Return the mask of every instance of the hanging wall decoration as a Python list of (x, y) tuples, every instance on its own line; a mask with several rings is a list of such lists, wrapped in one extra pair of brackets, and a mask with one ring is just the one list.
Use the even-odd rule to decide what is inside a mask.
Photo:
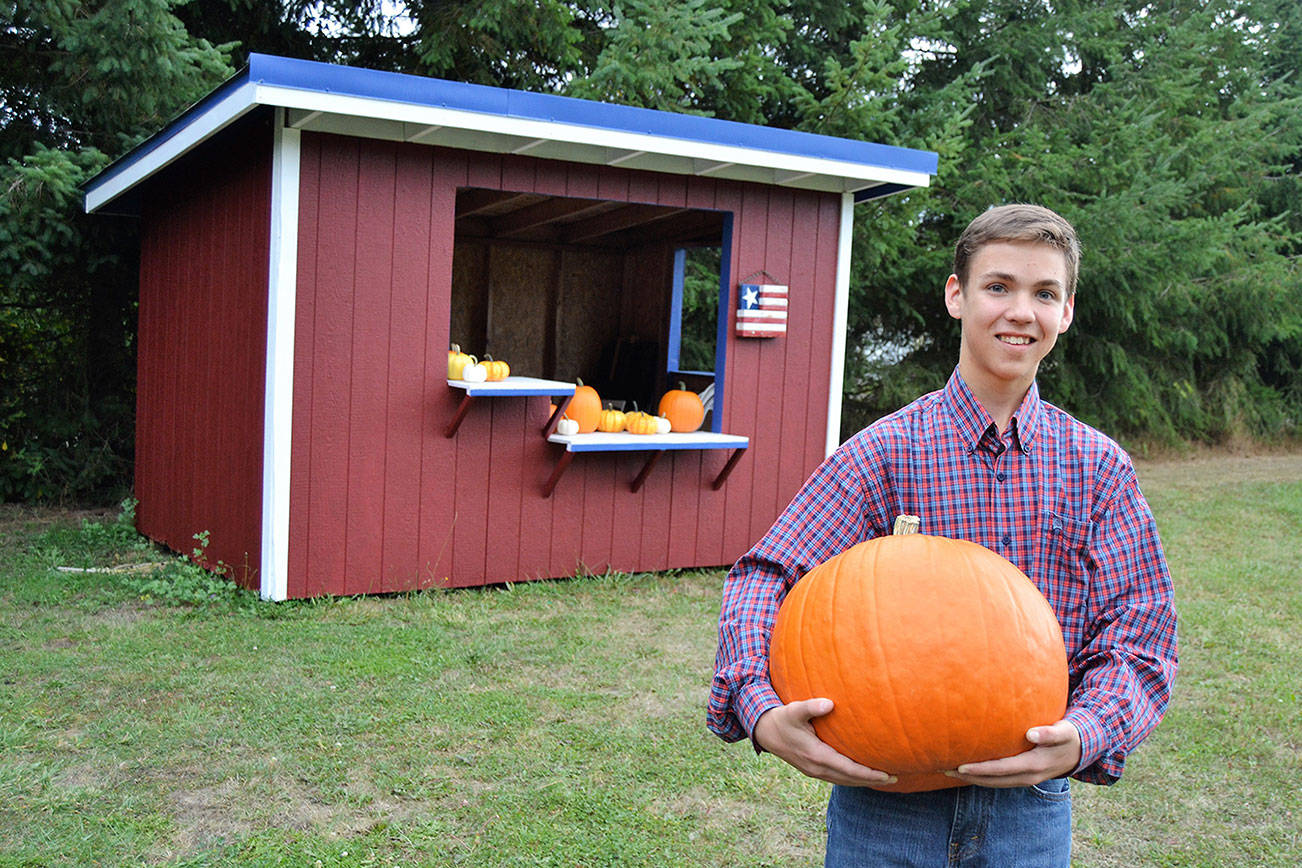
[[(771, 275), (763, 270), (747, 276), (739, 285), (736, 332), (739, 337), (758, 338), (770, 338), (785, 334), (787, 324), (788, 286), (774, 283)], [(747, 282), (756, 277), (766, 278), (771, 282)]]

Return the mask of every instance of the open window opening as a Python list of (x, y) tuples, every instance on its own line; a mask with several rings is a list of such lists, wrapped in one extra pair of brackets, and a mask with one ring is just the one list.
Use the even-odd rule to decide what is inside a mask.
[(730, 217), (726, 212), (463, 187), (457, 194), (450, 321), (450, 339), (469, 354), (508, 361), (513, 374), (594, 385), (603, 400), (621, 407), (655, 410), (661, 395), (681, 381), (696, 392), (721, 389), (722, 350), (719, 322), (726, 295), (722, 263), (727, 263)]

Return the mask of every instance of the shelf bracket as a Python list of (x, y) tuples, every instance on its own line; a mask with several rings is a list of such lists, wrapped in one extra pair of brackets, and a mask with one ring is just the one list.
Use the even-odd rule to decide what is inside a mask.
[(542, 498), (550, 498), (560, 478), (571, 461), (573, 457), (574, 453), (566, 449), (562, 454), (544, 486)]
[(732, 454), (712, 483), (712, 490), (719, 490), (723, 485), (747, 448), (743, 447), (734, 450)]
[(664, 451), (665, 450), (654, 450), (649, 456), (646, 462), (636, 477), (631, 483), (630, 490), (635, 493), (640, 490), (646, 479)]
[(556, 427), (569, 405), (572, 399), (573, 395), (566, 395), (557, 405), (544, 427), (542, 433), (543, 438), (548, 437), (555, 432)]
[(445, 429), (445, 437), (450, 438), (454, 437), (460, 425), (467, 414), (470, 406), (474, 399), (470, 394), (464, 394), (459, 406), (454, 416)]

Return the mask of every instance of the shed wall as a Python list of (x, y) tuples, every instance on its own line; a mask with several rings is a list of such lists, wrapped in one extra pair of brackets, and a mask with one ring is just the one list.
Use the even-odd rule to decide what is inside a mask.
[(193, 534), (208, 531), (207, 562), (223, 561), (243, 586), (257, 588), (261, 538), (262, 458), (269, 228), (271, 127), (265, 114), (244, 121), (147, 186), (142, 200), (135, 481), (138, 529), (146, 535), (188, 555), (197, 546)]
[[(303, 134), (302, 149), (288, 595), (353, 594), (442, 585), (459, 586), (575, 574), (579, 570), (646, 570), (729, 564), (761, 535), (823, 455), (840, 206), (836, 195), (336, 136)], [(451, 440), (442, 434), (462, 395), (446, 386), (456, 191), (461, 186), (724, 210), (733, 212), (732, 283), (761, 268), (792, 286), (788, 334), (771, 340), (727, 340), (723, 431), (751, 436), (751, 447), (720, 492), (709, 485), (728, 457), (723, 451), (665, 453), (639, 493), (628, 491), (646, 453), (578, 454), (550, 499), (540, 493), (561, 452), (540, 435), (548, 414), (546, 397), (479, 400)]]

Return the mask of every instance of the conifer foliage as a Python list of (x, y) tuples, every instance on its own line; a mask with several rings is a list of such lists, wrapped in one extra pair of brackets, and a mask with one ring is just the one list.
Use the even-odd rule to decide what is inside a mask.
[(844, 434), (945, 380), (954, 359), (958, 332), (939, 300), (953, 241), (965, 223), (991, 204), (1034, 200), (1059, 210), (1079, 227), (1084, 248), (1076, 321), (1041, 373), (1045, 396), (1122, 439), (1138, 442), (1297, 436), (1302, 405), (1302, 8), (1295, 0), (767, 0), (324, 0), (97, 0), (20, 0), (0, 8), (0, 499), (102, 499), (130, 485), (136, 240), (129, 221), (85, 217), (78, 185), (230, 74), (256, 51), (584, 97), (935, 150), (941, 166), (932, 186), (857, 207)]

